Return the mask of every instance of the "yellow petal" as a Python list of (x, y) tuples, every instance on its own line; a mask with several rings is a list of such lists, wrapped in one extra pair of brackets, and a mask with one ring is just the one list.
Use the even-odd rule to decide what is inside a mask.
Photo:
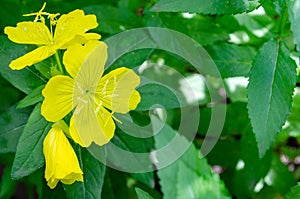
[(101, 39), (101, 35), (96, 33), (86, 33), (82, 35), (86, 40), (97, 40)]
[(56, 50), (50, 46), (41, 46), (43, 47), (38, 47), (38, 48), (16, 59), (11, 62), (9, 66), (10, 66), (11, 69), (15, 70), (19, 70), (25, 68), (26, 66), (30, 66), (36, 63), (40, 62), (54, 54), (55, 54)]
[(80, 67), (87, 56), (95, 47), (101, 43), (100, 41), (96, 41), (92, 40), (92, 41), (87, 42), (84, 46), (78, 43), (71, 46), (65, 51), (63, 58), (63, 62), (65, 66), (67, 71), (72, 77), (76, 77), (76, 75)]
[(48, 181), (47, 185), (52, 189), (54, 189), (59, 181), (59, 180), (56, 179), (51, 177)]
[(54, 35), (54, 39), (55, 43), (59, 46), (62, 46), (70, 41), (77, 35), (83, 34), (89, 30), (90, 29), (96, 28), (98, 25), (95, 15), (85, 15), (83, 11), (78, 9), (66, 14), (62, 15), (58, 20), (56, 26)]
[(139, 93), (134, 89), (139, 85), (140, 81), (139, 77), (133, 70), (123, 67), (121, 67), (112, 71), (106, 75), (101, 79), (99, 84), (97, 88), (97, 94), (105, 107), (113, 111), (113, 112), (126, 113), (131, 110), (134, 110), (139, 103), (141, 99)]
[(141, 97), (138, 91), (135, 90), (130, 97), (129, 106), (129, 110), (133, 110), (136, 109), (137, 105), (140, 103), (141, 99)]
[(71, 119), (70, 124), (70, 129), (69, 129), (71, 137), (79, 144), (84, 147), (88, 147), (93, 142), (100, 146), (101, 146), (109, 142), (112, 137), (113, 137), (115, 129), (115, 125), (111, 115), (104, 107), (99, 107), (96, 111), (94, 105), (81, 104), (77, 106)]
[(72, 100), (73, 98), (74, 83), (73, 79), (67, 76), (58, 75), (56, 76), (51, 78), (43, 90), (42, 93), (45, 99), (44, 100), (41, 109), (41, 113), (45, 118), (45, 119), (49, 121), (54, 122), (58, 121), (65, 117), (72, 109), (75, 105)]
[(44, 45), (51, 44), (52, 37), (49, 30), (46, 25), (40, 22), (21, 22), (17, 24), (17, 27), (5, 27), (4, 32), (4, 33), (8, 35), (8, 38), (12, 41), (16, 43), (23, 44), (31, 44)]
[(101, 37), (102, 36), (96, 33), (84, 33), (86, 34), (77, 35), (70, 41), (65, 44), (61, 48), (63, 49), (68, 48), (73, 45), (76, 44), (86, 44), (88, 41), (93, 40), (99, 40)]
[(77, 90), (74, 91), (74, 95), (81, 94), (82, 90), (87, 91), (91, 93), (95, 93), (98, 83), (102, 75), (104, 70), (104, 66), (107, 59), (107, 46), (104, 42), (100, 42), (100, 44), (93, 49), (87, 56), (84, 61), (81, 65), (78, 72), (77, 73), (76, 78), (74, 78), (75, 82), (75, 85), (80, 85), (78, 86), (82, 89), (78, 89), (75, 87)]
[(73, 149), (68, 140), (61, 129), (56, 125), (54, 125), (49, 132), (45, 138), (43, 146), (43, 151), (45, 158), (45, 162), (46, 166), (45, 171), (45, 177), (48, 182), (48, 186), (52, 189), (57, 185), (58, 181), (62, 181), (64, 183), (70, 184), (76, 181), (83, 181), (83, 173), (81, 169), (76, 155)]

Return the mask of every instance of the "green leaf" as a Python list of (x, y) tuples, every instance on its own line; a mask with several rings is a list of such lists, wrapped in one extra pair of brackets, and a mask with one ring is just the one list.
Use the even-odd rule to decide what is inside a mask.
[(248, 95), (248, 112), (257, 142), (259, 151), (259, 156), (262, 157), (275, 139), (275, 135), (280, 131), (288, 116), (291, 110), (293, 92), (296, 82), (296, 64), (289, 56), (289, 52), (284, 45), (278, 41), (272, 40), (264, 44), (264, 45), (256, 56), (249, 76)]
[(24, 128), (30, 114), (31, 109), (30, 108), (24, 109), (16, 109), (16, 106), (12, 106), (5, 112), (0, 115), (0, 153), (4, 153), (15, 152), (16, 150), (18, 141)]
[(133, 69), (138, 67), (144, 63), (148, 58), (152, 52), (154, 50), (152, 49), (143, 49), (141, 50), (133, 51), (125, 54), (116, 61), (110, 66), (107, 68), (105, 72), (107, 73), (110, 71), (120, 67), (124, 67)]
[[(119, 143), (120, 147), (123, 147), (123, 149), (131, 152), (140, 153), (146, 153), (150, 151), (153, 147), (153, 142), (152, 138), (147, 138), (149, 139), (143, 138), (139, 138), (139, 135), (142, 135), (144, 132), (141, 131), (141, 128), (134, 130), (132, 123), (128, 121), (124, 121), (124, 125), (128, 127), (124, 127), (121, 129), (128, 128), (133, 132), (134, 132), (137, 137), (134, 137), (127, 134), (127, 132), (117, 132), (115, 136), (116, 139), (113, 141), (117, 141)], [(131, 173), (132, 176), (149, 187), (154, 188), (155, 181), (154, 178), (154, 173), (152, 172), (145, 172), (143, 173)], [(137, 160), (142, 164), (147, 165), (151, 165), (151, 164), (150, 160), (146, 160), (147, 161), (143, 162), (144, 160)], [(131, 127), (128, 126), (131, 124)]]
[(298, 52), (300, 49), (300, 21), (299, 8), (300, 0), (286, 0), (286, 1), (288, 5), (288, 12), (291, 25), (291, 29), (293, 33), (294, 41), (297, 46)]
[(1, 95), (0, 102), (0, 114), (9, 109), (10, 107), (11, 106), (17, 102), (22, 95), (22, 93), (11, 85), (11, 84), (0, 75), (0, 97)]
[(42, 92), (42, 91), (45, 86), (46, 85), (42, 85), (38, 87), (37, 87), (18, 103), (17, 107), (18, 109), (27, 107), (35, 104), (42, 101), (44, 99), (41, 92)]
[(235, 195), (239, 198), (251, 198), (254, 193), (254, 189), (256, 185), (259, 181), (265, 177), (269, 170), (271, 165), (272, 157), (270, 151), (262, 158), (259, 157), (258, 151), (255, 140), (255, 136), (252, 132), (247, 129), (243, 133), (240, 145), (241, 145), (239, 160), (236, 165), (234, 174), (233, 179), (233, 188)]
[(54, 70), (55, 67), (52, 65), (54, 65), (52, 60), (51, 58), (53, 57), (51, 57), (47, 59), (37, 63), (34, 66), (46, 79), (50, 79), (52, 76), (51, 70)]
[[(118, 5), (120, 7), (125, 7), (132, 11), (138, 12), (139, 11), (141, 12), (147, 2), (146, 0), (119, 0)], [(142, 10), (139, 10), (140, 9)]]
[(153, 199), (153, 197), (152, 197), (146, 192), (141, 189), (136, 187), (135, 190), (137, 194), (138, 198), (139, 199)]
[(100, 32), (106, 33), (113, 34), (129, 29), (135, 28), (141, 26), (141, 20), (134, 13), (129, 10), (125, 8), (117, 8), (112, 6), (106, 5), (92, 5), (94, 6), (89, 6), (82, 9), (88, 14), (94, 14), (96, 15), (100, 25), (98, 26), (96, 30)]
[[(217, 174), (212, 173), (211, 169), (207, 163), (206, 159), (201, 156), (198, 151), (192, 143), (182, 156), (178, 158), (175, 162), (168, 166), (159, 170), (157, 173), (160, 180), (160, 183), (162, 190), (165, 199), (176, 199), (187, 198), (191, 199), (206, 198), (229, 198), (227, 191), (223, 183)], [(155, 145), (157, 149), (167, 146), (168, 142), (178, 133), (166, 124), (161, 131), (155, 137)], [(157, 153), (157, 157), (158, 161), (164, 161), (172, 154)], [(188, 142), (184, 137), (181, 142)], [(174, 149), (175, 153), (178, 149)]]
[[(235, 102), (226, 105), (226, 116), (224, 125), (222, 131), (222, 136), (235, 135), (241, 135), (246, 129), (250, 128), (250, 122), (248, 118), (247, 111), (247, 104), (245, 103), (239, 102)], [(210, 124), (211, 117), (212, 107), (207, 107), (205, 108), (201, 108), (200, 111), (200, 119), (198, 129), (198, 133), (201, 135), (205, 136)], [(220, 104), (215, 106), (215, 107), (220, 106), (218, 107), (224, 106), (224, 104)], [(236, 118), (233, 121), (232, 118)]]
[(13, 25), (20, 21), (21, 15), (20, 16), (21, 8), (23, 7), (19, 6), (19, 1), (3, 0), (1, 2), (0, 12), (2, 16), (0, 20), (0, 27), (1, 31), (3, 30), (5, 26), (9, 25)]
[(291, 30), (293, 31), (294, 41), (297, 46), (297, 49), (299, 52), (300, 48), (300, 20), (299, 5), (300, 1), (298, 0), (289, 0), (291, 1), (286, 1), (288, 5), (289, 18), (291, 23)]
[(26, 47), (25, 45), (21, 45), (15, 44), (9, 41), (6, 37), (1, 35), (0, 38), (0, 58), (1, 62), (0, 67), (0, 74), (15, 87), (27, 94), (37, 87), (45, 83), (45, 81), (38, 73), (33, 70), (35, 69), (31, 67), (27, 67), (19, 71), (10, 69), (9, 67), (9, 63), (14, 59), (26, 53)]
[(249, 46), (240, 46), (233, 44), (219, 44), (221, 45), (206, 46), (205, 48), (212, 58), (217, 66), (223, 78), (239, 76), (248, 76), (250, 70), (252, 65), (252, 62), (256, 54), (255, 49)]
[(226, 79), (225, 80), (225, 88), (227, 95), (231, 102), (248, 102), (247, 93), (248, 78), (244, 77), (231, 77)]
[(43, 146), (43, 141), (46, 135), (50, 129), (52, 125), (51, 123), (47, 122), (41, 114), (41, 104), (37, 104), (30, 116), (22, 134), (19, 140), (15, 157), (12, 169), (12, 177), (15, 179), (19, 179), (23, 177), (27, 176), (43, 166), (44, 165)]
[(166, 109), (177, 108), (186, 105), (186, 103), (184, 97), (173, 89), (166, 85), (161, 84), (161, 83), (149, 80), (145, 78), (142, 78), (142, 85), (136, 90), (138, 90), (140, 94), (142, 99), (138, 106), (136, 110), (142, 111), (146, 110), (150, 110), (152, 106), (156, 105), (160, 105), (162, 107)]
[[(232, 17), (227, 16), (225, 17), (213, 17), (200, 15), (196, 15), (191, 18), (184, 18), (181, 13), (152, 13), (148, 17), (146, 14), (146, 20), (147, 26), (152, 27), (162, 27), (167, 28), (181, 32), (189, 36), (196, 41), (202, 45), (206, 45), (222, 41), (226, 41), (229, 40), (229, 34), (234, 31), (226, 27), (222, 22), (226, 17), (226, 23), (230, 23), (234, 26), (237, 21)], [(213, 32), (215, 34), (210, 34)]]
[[(137, 128), (138, 126), (133, 125), (131, 120), (130, 122), (126, 116), (119, 114), (115, 116), (122, 121), (121, 128), (125, 132), (117, 130), (115, 134), (110, 143), (106, 144), (106, 149), (110, 155), (107, 157), (107, 161), (117, 168), (123, 169), (129, 166), (135, 168), (132, 164), (139, 164), (136, 168), (141, 168), (142, 166), (146, 168), (152, 165), (150, 159), (146, 156), (143, 158), (139, 158), (135, 153), (139, 154), (140, 153), (147, 153), (153, 148), (151, 144), (151, 138), (147, 139), (138, 138), (138, 136), (146, 132), (141, 128)], [(131, 174), (134, 178), (145, 184), (150, 187), (154, 188), (154, 175), (152, 171), (148, 172), (138, 173), (136, 172)], [(92, 145), (88, 148), (94, 156), (103, 161), (103, 157), (100, 157), (103, 153), (99, 155), (103, 147), (100, 147), (96, 145)], [(118, 151), (114, 150), (113, 146), (117, 146), (122, 152), (126, 151), (130, 154), (127, 156), (123, 156), (118, 153)], [(130, 132), (134, 132), (136, 137), (128, 135), (126, 134), (129, 127)]]
[(125, 173), (112, 169), (108, 167), (106, 170), (106, 173), (103, 188), (102, 199), (129, 199), (129, 190), (127, 186), (127, 181)]
[(298, 182), (298, 184), (292, 187), (289, 193), (287, 194), (286, 194), (285, 198), (288, 199), (299, 199), (300, 197), (300, 182)]
[(184, 4), (181, 0), (159, 0), (151, 9), (151, 11), (158, 12), (189, 12), (207, 14), (235, 14), (244, 12), (248, 12), (254, 10), (259, 4), (258, 0), (229, 0), (225, 1), (213, 0), (185, 0)]
[[(253, 40), (263, 38), (267, 40), (271, 39), (274, 34), (272, 33), (278, 29), (274, 30), (270, 28), (276, 27), (275, 26), (275, 22), (274, 18), (264, 14), (260, 15), (255, 15), (257, 14), (251, 15), (246, 13), (242, 13), (244, 14), (235, 15), (235, 19), (237, 20), (240, 25), (240, 27), (244, 28), (245, 32), (247, 33), (250, 39), (249, 43), (256, 42)], [(262, 42), (258, 40), (257, 42)]]
[(10, 176), (11, 171), (11, 167), (9, 166), (5, 167), (5, 168), (1, 177), (0, 186), (0, 198), (3, 199), (7, 199), (12, 198), (13, 195), (15, 191), (17, 183), (11, 179), (11, 174)]
[(56, 189), (50, 189), (47, 185), (46, 183), (41, 183), (43, 184), (42, 197), (40, 198), (45, 199), (65, 199), (66, 197), (66, 195), (62, 185), (60, 184), (56, 184), (58, 185), (54, 188)]
[(273, 155), (272, 163), (271, 164), (271, 168), (268, 173), (265, 179), (266, 182), (267, 180), (268, 185), (274, 187), (274, 188), (276, 191), (277, 192), (284, 195), (285, 194), (288, 192), (289, 192), (290, 188), (296, 184), (296, 182), (295, 178), (293, 174), (286, 165), (282, 163), (280, 159), (277, 155)]
[(64, 186), (66, 193), (67, 198), (72, 199), (83, 199), (81, 198), (90, 199), (99, 199), (101, 198), (102, 188), (104, 181), (106, 166), (101, 163), (97, 160), (90, 154), (88, 150), (81, 148), (78, 149), (80, 155), (79, 155), (81, 163), (81, 167), (83, 171), (84, 175), (84, 182), (76, 182), (70, 185), (64, 185)]

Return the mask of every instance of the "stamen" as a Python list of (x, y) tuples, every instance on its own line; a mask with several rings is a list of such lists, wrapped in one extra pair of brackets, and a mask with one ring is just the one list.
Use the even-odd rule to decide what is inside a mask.
[(101, 107), (103, 103), (100, 99), (100, 101), (99, 104), (96, 109), (95, 112), (97, 115), (98, 113), (99, 112)]
[(123, 124), (122, 121), (121, 121), (118, 119), (113, 115), (111, 115), (114, 120), (121, 124)]
[(44, 10), (46, 6), (46, 2), (45, 2), (42, 7), (39, 11), (34, 13), (25, 14), (22, 16), (33, 16), (37, 15), (36, 16), (34, 20), (34, 22), (42, 21), (40, 22), (45, 23), (45, 18), (42, 16), (44, 15), (48, 16), (49, 19), (49, 16), (53, 16), (55, 17), (59, 15), (55, 14), (52, 14), (45, 12), (42, 11)]
[(46, 2), (45, 1), (42, 7), (39, 12), (39, 13), (43, 11), (44, 10), (46, 6)]
[(55, 18), (61, 14), (59, 13), (55, 13), (57, 14), (49, 14), (48, 17), (50, 19), (50, 23), (53, 27), (54, 26), (57, 24), (57, 19)]
[(79, 97), (77, 97), (77, 99), (85, 104), (89, 103), (88, 102), (88, 101), (83, 99)]
[(106, 81), (103, 87), (102, 93), (105, 94), (106, 92), (106, 88), (109, 82), (109, 80), (106, 80)]
[(83, 89), (82, 89), (78, 83), (77, 82), (77, 87), (80, 91), (82, 95), (83, 94), (85, 93)]
[(118, 97), (120, 95), (115, 93), (114, 94), (108, 95), (103, 96), (103, 98), (109, 98)]
[(114, 78), (114, 86), (117, 82), (117, 79), (115, 75)]
[[(118, 122), (120, 122), (122, 125), (122, 122), (113, 116), (114, 112), (112, 112), (111, 111), (110, 116)], [(109, 120), (110, 117), (108, 117), (104, 125), (105, 126), (108, 124)]]
[(74, 114), (77, 114), (78, 115), (81, 111), (83, 108), (83, 106), (79, 106), (81, 107), (75, 109)]

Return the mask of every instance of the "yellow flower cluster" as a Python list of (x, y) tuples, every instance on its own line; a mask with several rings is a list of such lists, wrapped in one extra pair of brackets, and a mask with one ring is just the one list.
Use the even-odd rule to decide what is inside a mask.
[[(93, 142), (101, 146), (109, 142), (115, 132), (114, 113), (125, 113), (135, 109), (141, 100), (140, 95), (136, 89), (140, 82), (140, 77), (130, 69), (122, 67), (112, 71), (103, 76), (104, 68), (107, 58), (107, 45), (103, 42), (99, 41), (100, 35), (93, 33), (86, 33), (89, 30), (98, 26), (95, 15), (85, 15), (82, 10), (76, 10), (60, 16), (57, 21), (58, 14), (51, 14), (43, 11), (45, 7), (45, 3), (43, 7), (39, 12), (26, 15), (27, 16), (36, 16), (33, 22), (27, 21), (18, 23), (16, 27), (6, 27), (5, 32), (10, 40), (16, 43), (23, 44), (33, 44), (38, 45), (36, 49), (14, 60), (10, 63), (10, 67), (15, 70), (19, 70), (27, 66), (30, 66), (43, 60), (55, 54), (62, 74), (51, 77), (42, 92), (44, 99), (41, 110), (41, 114), (50, 122), (54, 123), (51, 129), (44, 140), (43, 150), (46, 164), (45, 177), (50, 188), (54, 188), (59, 181), (66, 184), (70, 184), (76, 181), (83, 181), (83, 174), (76, 155), (65, 134), (69, 135), (71, 139), (83, 147), (88, 147)], [(63, 70), (57, 52), (59, 50), (65, 50), (63, 56), (63, 64), (66, 70)], [(69, 123), (69, 127), (60, 124), (65, 124), (64, 119), (72, 111), (72, 116)], [(45, 15), (50, 21), (50, 30), (45, 24)]]
[[(32, 21), (27, 21), (18, 23), (16, 27), (7, 27), (3, 30), (10, 40), (16, 43), (23, 44), (34, 44), (40, 47), (22, 56), (15, 60), (10, 63), (10, 67), (15, 70), (20, 70), (27, 66), (30, 66), (36, 63), (40, 62), (49, 57), (53, 55), (60, 49), (65, 49), (70, 46), (76, 43), (83, 43), (89, 40), (96, 40), (100, 39), (100, 35), (93, 33), (85, 33), (89, 30), (97, 27), (98, 25), (95, 15), (85, 15), (82, 10), (75, 10), (67, 14), (62, 15), (58, 20), (54, 22), (55, 18), (51, 17), (54, 14), (48, 14), (52, 22), (50, 29), (45, 25), (44, 20), (31, 22)], [(41, 11), (37, 13), (37, 16), (41, 15), (44, 13)], [(53, 34), (53, 25), (55, 25), (55, 30)]]

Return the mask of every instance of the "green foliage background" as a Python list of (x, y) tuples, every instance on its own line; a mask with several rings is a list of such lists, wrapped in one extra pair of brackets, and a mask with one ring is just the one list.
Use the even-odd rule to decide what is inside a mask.
[[(0, 198), (84, 198), (125, 199), (137, 198), (141, 199), (158, 198), (172, 199), (225, 198), (299, 198), (300, 160), (300, 94), (299, 85), (300, 11), (300, 0), (229, 0), (225, 1), (211, 0), (96, 0), (77, 1), (71, 0), (48, 0), (46, 11), (63, 14), (78, 8), (97, 16), (99, 24), (95, 31), (101, 34), (103, 40), (123, 31), (141, 27), (160, 27), (172, 29), (183, 33), (192, 38), (205, 48), (216, 64), (224, 81), (227, 97), (220, 93), (220, 102), (211, 102), (204, 87), (205, 97), (199, 100), (201, 117), (197, 134), (193, 145), (172, 165), (161, 170), (142, 174), (125, 173), (110, 168), (97, 161), (88, 151), (73, 144), (85, 174), (85, 182), (66, 185), (59, 184), (53, 191), (48, 188), (43, 176), (44, 168), (44, 158), (42, 152), (42, 141), (51, 126), (40, 114), (41, 91), (53, 71), (43, 70), (43, 65), (51, 65), (51, 59), (20, 71), (12, 71), (8, 66), (9, 62), (32, 48), (31, 46), (19, 45), (10, 42), (3, 32), (4, 26), (14, 26), (20, 21), (31, 20), (21, 15), (39, 10), (44, 2), (39, 0), (0, 0), (0, 122)], [(142, 140), (131, 137), (118, 130), (112, 142), (129, 151), (149, 152), (153, 149), (164, 146), (166, 140), (176, 134), (180, 115), (180, 105), (170, 93), (157, 85), (139, 88), (143, 101), (131, 115), (137, 124), (146, 125), (150, 122), (148, 111), (153, 103), (160, 102), (167, 110), (167, 124), (160, 135), (152, 139)], [(132, 67), (139, 66), (145, 61), (153, 63), (154, 67), (144, 71), (144, 76), (160, 81), (174, 81), (175, 86), (179, 86), (167, 68), (154, 68), (162, 59), (165, 65), (172, 67), (197, 85), (200, 75), (190, 64), (180, 58), (160, 50), (146, 49), (126, 54), (114, 63), (112, 68), (121, 66)], [(199, 159), (199, 150), (210, 121), (211, 106), (226, 106), (226, 120), (221, 136), (212, 151), (204, 158)], [(205, 81), (218, 90), (220, 81), (207, 74), (201, 74)], [(249, 82), (248, 87), (242, 82)]]

